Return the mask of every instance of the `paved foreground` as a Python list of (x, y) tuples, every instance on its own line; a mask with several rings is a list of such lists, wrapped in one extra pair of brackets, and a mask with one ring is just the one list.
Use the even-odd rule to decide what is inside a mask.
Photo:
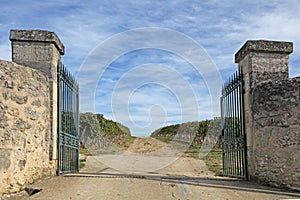
[[(77, 174), (68, 174), (63, 176), (55, 177), (42, 181), (32, 186), (34, 188), (40, 188), (42, 191), (26, 199), (34, 200), (38, 199), (45, 200), (50, 200), (55, 199), (60, 200), (75, 200), (79, 199), (98, 200), (96, 199), (105, 200), (130, 200), (134, 199), (153, 200), (194, 200), (220, 199), (224, 200), (251, 199), (256, 200), (261, 199), (265, 200), (286, 199), (300, 199), (300, 194), (289, 192), (285, 192), (269, 187), (264, 187), (248, 182), (235, 179), (214, 176), (207, 169), (202, 161), (187, 157), (181, 157), (176, 162), (169, 166), (154, 173), (121, 173), (103, 165), (94, 157), (88, 157), (87, 165), (84, 172)], [(91, 168), (99, 170), (95, 173), (90, 172)]]
[[(86, 165), (79, 174), (68, 174), (61, 176), (53, 177), (34, 184), (31, 188), (43, 190), (29, 197), (19, 197), (15, 199), (44, 200), (77, 200), (81, 199), (88, 200), (131, 200), (135, 199), (152, 200), (216, 200), (237, 200), (250, 199), (257, 200), (261, 199), (265, 200), (288, 199), (300, 199), (300, 193), (286, 192), (273, 188), (260, 186), (246, 181), (223, 177), (216, 177), (208, 169), (203, 161), (195, 158), (183, 156), (178, 159), (171, 157), (165, 157), (153, 154), (152, 155), (138, 154), (122, 154), (117, 156), (113, 155), (89, 156), (87, 158)], [(160, 163), (167, 163), (168, 160), (177, 160), (164, 168), (156, 170), (150, 173), (149, 170), (142, 170), (136, 174), (137, 169), (152, 169)], [(145, 142), (148, 149), (150, 143), (155, 143), (156, 141), (152, 140)], [(136, 146), (141, 150), (140, 143)], [(106, 164), (99, 162), (104, 160)], [(133, 147), (130, 148), (134, 153)], [(123, 167), (126, 166), (127, 171)], [(119, 171), (114, 169), (119, 168)]]
[(197, 199), (223, 199), (265, 199), (263, 200), (272, 199), (293, 199), (297, 198), (297, 194), (285, 193), (269, 188), (261, 187), (240, 181), (223, 179), (193, 178), (195, 177), (178, 177), (162, 178), (158, 177), (142, 179), (140, 178), (122, 178), (108, 177), (104, 178), (100, 176), (89, 177), (64, 177), (63, 176), (53, 178), (44, 182), (38, 186), (44, 189), (39, 193), (32, 196), (28, 199), (43, 199), (47, 200), (58, 199), (102, 199), (109, 200), (122, 199), (126, 200), (139, 199), (159, 200), (174, 199), (188, 200)]

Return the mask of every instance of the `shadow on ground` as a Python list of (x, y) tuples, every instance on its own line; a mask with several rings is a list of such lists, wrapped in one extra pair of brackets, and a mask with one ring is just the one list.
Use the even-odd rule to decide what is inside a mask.
[[(96, 172), (98, 173), (90, 172), (80, 172), (82, 173), (70, 174), (65, 174), (64, 177), (73, 177), (96, 178), (103, 178), (101, 179), (118, 178), (143, 179), (155, 181), (172, 183), (196, 186), (206, 187), (220, 189), (236, 190), (241, 191), (266, 194), (279, 195), (289, 196), (294, 198), (300, 198), (300, 194), (295, 191), (288, 190), (271, 187), (267, 186), (263, 186), (243, 180), (232, 178), (218, 177), (214, 178), (206, 177), (193, 177), (181, 175), (171, 175), (167, 174), (165, 175), (153, 173), (143, 174), (138, 174), (116, 173), (112, 173)], [(110, 168), (104, 169), (106, 170)]]

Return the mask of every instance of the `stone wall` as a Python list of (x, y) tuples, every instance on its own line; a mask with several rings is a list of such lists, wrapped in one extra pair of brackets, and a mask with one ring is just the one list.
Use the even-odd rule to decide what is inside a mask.
[(253, 132), (253, 151), (255, 152), (252, 159), (254, 162), (252, 178), (256, 179), (265, 183), (277, 186), (295, 188), (300, 188), (300, 105), (300, 77), (292, 79), (286, 79), (279, 81), (274, 81), (264, 82), (258, 85), (253, 92)]
[(61, 57), (64, 53), (64, 47), (55, 33), (43, 30), (11, 30), (10, 35), (10, 39), (12, 43), (12, 62), (0, 61), (0, 198), (3, 193), (12, 193), (23, 189), (28, 184), (40, 178), (55, 175), (57, 168), (57, 72), (57, 67), (61, 60)]
[(289, 55), (293, 50), (293, 43), (289, 42), (285, 42), (259, 40), (255, 41), (247, 41), (243, 47), (236, 53), (235, 60), (238, 64), (239, 71), (243, 74), (244, 88), (244, 101), (245, 129), (247, 141), (248, 179), (277, 186), (300, 189), (299, 181), (300, 175), (300, 151), (299, 142), (300, 134), (299, 115), (300, 111), (299, 104), (299, 95), (299, 78), (289, 79), (288, 71)]
[(53, 160), (57, 160), (57, 118), (57, 98), (57, 67), (61, 60), (61, 55), (64, 55), (64, 46), (56, 34), (53, 32), (42, 30), (10, 30), (10, 39), (12, 43), (12, 61), (21, 65), (35, 69), (36, 69), (42, 72), (49, 78), (50, 96), (50, 104), (51, 108), (50, 113), (51, 131), (50, 144), (51, 145), (49, 158)]
[(55, 163), (49, 160), (49, 144), (51, 132), (50, 115), (50, 91), (48, 78), (42, 73), (36, 70), (22, 66), (12, 62), (0, 61), (0, 151), (0, 194), (16, 192), (24, 188), (26, 184), (31, 183), (35, 180), (45, 176), (55, 175)]

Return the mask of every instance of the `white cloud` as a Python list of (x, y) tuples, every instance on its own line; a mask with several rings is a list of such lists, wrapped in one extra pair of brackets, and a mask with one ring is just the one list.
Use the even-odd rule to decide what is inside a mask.
[[(199, 118), (209, 118), (212, 113), (212, 107), (218, 109), (218, 105), (212, 105), (210, 97), (218, 98), (222, 83), (214, 81), (217, 69), (221, 72), (222, 78), (226, 78), (237, 69), (233, 61), (233, 56), (246, 40), (253, 39), (287, 40), (293, 41), (295, 50), (290, 59), (291, 63), (290, 68), (291, 76), (300, 76), (300, 38), (298, 37), (300, 29), (300, 8), (298, 0), (280, 1), (232, 1), (226, 0), (221, 3), (217, 0), (209, 1), (154, 1), (150, 0), (140, 1), (95, 1), (86, 3), (78, 0), (70, 2), (60, 0), (50, 1), (34, 1), (24, 2), (11, 0), (3, 3), (0, 9), (0, 59), (11, 60), (10, 45), (8, 38), (8, 33), (10, 28), (29, 29), (46, 29), (56, 32), (66, 47), (66, 53), (63, 57), (65, 65), (73, 72), (79, 75), (81, 87), (81, 111), (93, 110), (103, 113), (107, 117), (112, 118), (111, 103), (112, 96), (110, 92), (115, 91), (114, 87), (125, 73), (132, 73), (122, 83), (118, 89), (120, 105), (131, 103), (136, 105), (136, 110), (132, 109), (131, 115), (132, 119), (149, 122), (151, 114), (151, 105), (163, 105), (167, 119), (165, 123), (178, 121), (179, 117), (175, 97), (162, 90), (152, 90), (157, 95), (151, 95), (151, 88), (146, 87), (132, 94), (143, 79), (149, 82), (161, 82), (174, 89), (169, 90), (179, 96), (185, 96), (178, 101), (185, 112), (181, 115), (187, 118), (193, 114), (192, 101), (194, 97), (200, 114)], [(216, 64), (218, 68), (214, 71), (209, 64), (209, 60), (201, 59), (202, 52), (169, 34), (163, 31), (155, 41), (149, 31), (148, 38), (137, 34), (135, 38), (129, 42), (131, 36), (124, 35), (122, 40), (116, 38), (112, 40), (114, 35), (131, 29), (142, 27), (156, 27), (167, 28), (177, 31), (186, 35), (202, 46)], [(160, 51), (149, 53), (142, 52), (127, 53), (137, 46), (163, 48), (168, 47), (173, 53), (179, 52), (180, 56)], [(143, 72), (133, 73), (129, 70), (135, 67), (148, 64), (167, 66), (178, 72), (179, 76), (168, 77), (172, 71), (165, 68), (143, 68)], [(158, 108), (152, 112), (152, 124), (159, 124), (165, 114)], [(183, 84), (178, 84), (182, 78), (192, 89), (190, 93)], [(86, 58), (90, 59), (85, 64), (85, 70), (78, 72), (80, 66)], [(119, 113), (121, 119), (128, 120), (127, 113)], [(199, 74), (191, 65), (198, 65), (201, 69)], [(89, 99), (94, 99), (95, 109), (90, 103)], [(106, 44), (103, 49), (97, 50), (100, 44)], [(126, 98), (131, 95), (131, 102)], [(109, 39), (110, 43), (106, 43)], [(160, 113), (163, 117), (159, 117)]]

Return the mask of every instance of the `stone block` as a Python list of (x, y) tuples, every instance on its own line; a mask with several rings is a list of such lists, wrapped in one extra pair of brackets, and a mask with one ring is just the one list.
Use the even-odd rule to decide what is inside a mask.
[(35, 109), (28, 107), (25, 108), (25, 113), (27, 118), (33, 120), (35, 120), (39, 119), (39, 114)]
[(38, 61), (50, 61), (48, 62), (52, 61), (53, 57), (53, 49), (52, 44), (42, 43), (37, 43), (39, 44), (35, 44), (35, 59)]
[(20, 118), (18, 119), (17, 119), (13, 126), (15, 128), (19, 130), (31, 129), (30, 128), (32, 127), (31, 124), (25, 121)]
[(293, 178), (295, 173), (299, 170), (299, 148), (300, 128), (299, 124), (300, 118), (300, 99), (299, 90), (300, 77), (289, 80), (288, 70), (289, 54), (293, 52), (293, 43), (289, 42), (270, 41), (260, 40), (252, 40), (246, 42), (240, 50), (235, 55), (235, 62), (238, 63), (238, 67), (243, 76), (245, 93), (244, 98), (245, 127), (247, 138), (247, 146), (248, 150), (247, 154), (249, 175), (250, 179), (280, 187), (299, 187), (299, 183)]
[(55, 66), (50, 62), (31, 61), (23, 61), (21, 64), (26, 66), (40, 71), (44, 73), (47, 77), (52, 79), (56, 79), (56, 74), (54, 73), (52, 68), (56, 69), (56, 66)]
[(13, 85), (13, 81), (10, 81), (8, 80), (4, 82), (5, 89), (6, 88), (8, 88), (13, 89), (14, 83)]
[(10, 33), (10, 40), (14, 43), (20, 41), (29, 43), (40, 42), (46, 42), (54, 44), (62, 56), (63, 54), (64, 56), (64, 46), (56, 34), (53, 32), (42, 30), (11, 30)]
[(26, 162), (26, 160), (19, 160), (18, 165), (21, 171), (25, 168)]
[(27, 42), (17, 42), (17, 41), (12, 44), (12, 50), (13, 52), (12, 57), (13, 61), (17, 62), (20, 61), (29, 61), (34, 60), (32, 52), (32, 47), (31, 43)]
[(15, 94), (11, 96), (11, 100), (16, 102), (18, 104), (26, 104), (28, 99), (28, 96), (27, 95), (23, 96), (20, 96), (16, 94)]
[(37, 107), (41, 107), (42, 104), (40, 99), (36, 99), (38, 100), (35, 100), (30, 104)]
[(0, 170), (5, 170), (9, 169), (9, 168), (11, 165), (11, 150), (9, 149), (1, 149), (0, 147)]
[(249, 52), (263, 52), (274, 53), (289, 54), (293, 52), (293, 43), (291, 42), (271, 41), (263, 40), (248, 40), (235, 55), (235, 62), (237, 63), (241, 61)]
[(16, 116), (14, 117), (19, 116), (19, 109), (15, 107), (11, 107), (11, 106), (7, 109), (7, 113), (12, 116)]
[[(1, 174), (1, 180), (5, 180), (0, 182), (0, 194), (17, 192), (27, 184), (43, 176), (55, 175), (57, 165), (55, 161), (50, 161), (49, 151), (58, 148), (49, 142), (53, 134), (50, 130), (53, 123), (50, 118), (55, 111), (50, 111), (54, 106), (49, 102), (54, 102), (52, 98), (58, 98), (53, 93), (52, 85), (56, 86), (56, 67), (60, 61), (60, 57), (64, 52), (64, 48), (55, 34), (51, 32), (43, 31), (11, 31), (11, 37), (13, 52), (13, 62), (0, 61), (0, 127), (0, 146), (0, 167), (5, 173)], [(57, 129), (51, 131), (57, 132)]]
[(8, 120), (7, 116), (3, 115), (5, 114), (0, 114), (0, 128), (6, 128), (8, 125)]

